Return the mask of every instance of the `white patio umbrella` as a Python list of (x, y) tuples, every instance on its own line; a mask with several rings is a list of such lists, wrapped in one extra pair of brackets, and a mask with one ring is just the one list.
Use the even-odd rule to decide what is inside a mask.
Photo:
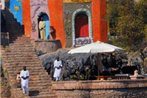
[(72, 49), (68, 52), (69, 54), (82, 53), (99, 53), (110, 52), (114, 52), (116, 50), (124, 50), (121, 48), (116, 46), (106, 43), (98, 41), (97, 42), (89, 44), (87, 44), (87, 45)]

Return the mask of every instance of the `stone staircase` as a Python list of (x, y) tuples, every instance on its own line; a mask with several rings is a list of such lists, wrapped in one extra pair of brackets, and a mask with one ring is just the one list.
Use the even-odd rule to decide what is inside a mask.
[[(18, 37), (14, 42), (4, 49), (3, 48), (1, 49), (3, 65), (4, 70), (6, 70), (8, 74), (9, 83), (10, 83), (12, 90), (11, 89), (13, 97), (14, 98), (56, 98), (55, 94), (54, 93), (51, 88), (51, 81), (50, 77), (44, 69), (41, 62), (35, 53), (35, 51), (31, 43), (31, 40), (28, 38), (24, 36), (20, 37)], [(30, 75), (29, 82), (29, 86), (30, 92), (29, 96), (24, 95), (21, 90), (21, 89), (16, 87), (16, 74), (22, 70), (23, 66), (26, 66), (29, 71)]]

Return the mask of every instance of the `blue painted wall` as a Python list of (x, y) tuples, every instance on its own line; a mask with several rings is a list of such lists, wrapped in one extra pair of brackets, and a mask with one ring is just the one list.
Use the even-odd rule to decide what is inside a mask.
[(43, 17), (45, 21), (46, 25), (46, 39), (49, 39), (50, 37), (50, 24), (49, 19), (47, 15), (44, 15)]
[(17, 23), (18, 21), (21, 25), (22, 23), (22, 0), (10, 0), (9, 2), (9, 6), (10, 10), (13, 14), (14, 16), (17, 20)]

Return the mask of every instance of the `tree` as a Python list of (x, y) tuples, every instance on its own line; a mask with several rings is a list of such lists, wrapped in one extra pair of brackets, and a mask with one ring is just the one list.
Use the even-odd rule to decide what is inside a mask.
[(147, 0), (140, 0), (140, 2), (138, 4), (138, 8), (140, 13), (143, 17), (144, 25), (145, 26), (144, 31), (145, 35), (146, 39), (145, 37), (146, 41), (147, 41)]
[[(133, 1), (135, 0), (110, 0), (109, 5), (108, 3), (109, 8), (108, 15), (109, 15), (110, 29), (110, 34), (116, 35), (117, 37), (114, 42), (126, 48), (135, 50), (139, 48), (141, 44), (144, 39), (145, 35), (144, 30), (145, 25), (144, 22), (143, 12), (142, 12), (141, 8), (144, 9), (138, 4)], [(117, 14), (114, 14), (115, 13)]]

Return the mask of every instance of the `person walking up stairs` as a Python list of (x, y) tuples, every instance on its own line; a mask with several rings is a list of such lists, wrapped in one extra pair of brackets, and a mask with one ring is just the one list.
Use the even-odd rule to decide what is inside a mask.
[[(18, 37), (17, 40), (16, 40), (6, 48), (4, 50), (2, 53), (3, 66), (5, 70), (7, 70), (9, 78), (10, 86), (11, 84), (13, 98), (57, 98), (54, 92), (52, 91), (51, 86), (51, 81), (50, 77), (45, 70), (41, 62), (37, 56), (35, 52), (35, 50), (32, 45), (30, 39), (24, 36), (20, 37)], [(24, 65), (25, 66), (26, 66), (29, 71), (30, 76), (29, 79), (29, 96), (27, 96), (23, 94), (21, 89), (16, 87), (16, 78), (13, 78), (17, 76), (17, 73), (21, 71)]]

